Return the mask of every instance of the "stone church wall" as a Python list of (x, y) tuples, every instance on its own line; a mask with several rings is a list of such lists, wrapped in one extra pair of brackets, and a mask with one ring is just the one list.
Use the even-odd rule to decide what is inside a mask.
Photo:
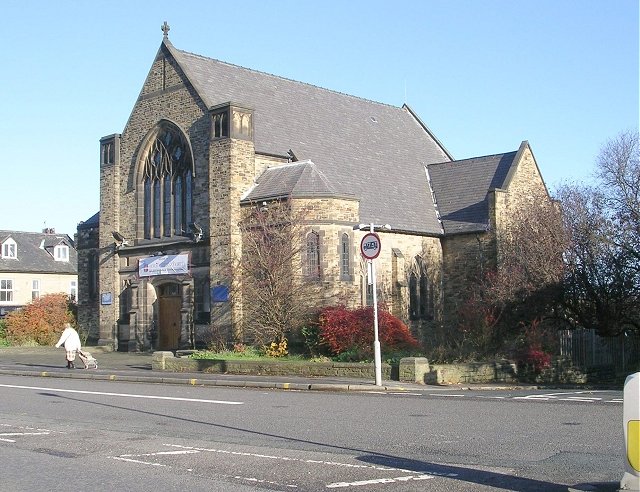
[[(101, 166), (100, 247), (100, 293), (112, 293), (112, 304), (100, 305), (100, 344), (113, 343), (118, 337), (118, 322), (122, 315), (120, 294), (125, 288), (125, 281), (131, 274), (136, 260), (124, 249), (116, 253), (111, 231), (117, 230), (134, 246), (136, 238), (143, 238), (144, 209), (141, 197), (143, 190), (138, 186), (141, 155), (145, 150), (146, 137), (162, 119), (170, 120), (184, 131), (191, 145), (194, 159), (195, 177), (193, 190), (194, 220), (202, 224), (208, 224), (208, 183), (209, 179), (208, 140), (210, 125), (207, 108), (194, 96), (194, 92), (170, 58), (166, 58), (162, 50), (153, 64), (139, 98), (120, 137), (116, 163)], [(148, 330), (149, 320), (139, 320), (138, 330)]]
[(489, 231), (484, 233), (464, 234), (443, 238), (442, 242), (443, 256), (443, 323), (446, 327), (453, 328), (458, 325), (458, 313), (468, 294), (471, 284), (487, 272), (496, 267), (495, 235)]
[(87, 342), (94, 344), (98, 342), (100, 321), (99, 316), (99, 293), (97, 284), (99, 263), (98, 264), (99, 231), (97, 227), (79, 227), (75, 239), (78, 257), (78, 325), (81, 331), (87, 335)]

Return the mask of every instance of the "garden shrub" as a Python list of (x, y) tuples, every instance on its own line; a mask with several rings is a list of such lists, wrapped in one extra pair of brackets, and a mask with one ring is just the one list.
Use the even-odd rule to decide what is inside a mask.
[(4, 320), (0, 320), (0, 346), (8, 346), (9, 342), (6, 338), (6, 321)]
[(280, 358), (288, 355), (288, 347), (286, 338), (282, 338), (279, 342), (272, 342), (269, 346), (265, 347), (265, 355), (269, 357)]
[[(335, 356), (348, 352), (352, 357), (356, 355), (360, 357), (369, 356), (373, 353), (374, 331), (374, 312), (371, 306), (349, 310), (344, 306), (322, 308), (319, 318), (320, 336), (323, 342)], [(416, 350), (419, 346), (417, 340), (413, 337), (405, 324), (400, 320), (384, 309), (378, 309), (378, 333), (381, 346), (385, 352)]]
[(35, 344), (40, 345), (52, 345), (57, 342), (66, 322), (75, 325), (75, 319), (70, 308), (69, 298), (65, 293), (45, 295), (32, 301), (19, 310), (13, 311), (5, 317), (6, 329), (6, 339), (13, 345)]
[(528, 347), (518, 354), (517, 361), (518, 365), (523, 368), (526, 373), (540, 374), (545, 369), (549, 368), (551, 365), (551, 355), (535, 347)]

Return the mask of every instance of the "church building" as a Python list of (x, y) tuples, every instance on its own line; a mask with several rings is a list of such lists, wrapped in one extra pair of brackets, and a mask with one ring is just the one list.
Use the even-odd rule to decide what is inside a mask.
[(243, 307), (257, 300), (242, 298), (242, 289), (234, 289), (233, 259), (242, 256), (244, 236), (240, 223), (249, 211), (285, 200), (308, 211), (304, 221), (303, 254), (292, 268), (322, 284), (329, 298), (356, 308), (373, 302), (360, 242), (373, 226), (381, 242), (376, 260), (378, 298), (422, 340), (453, 326), (469, 280), (499, 262), (500, 243), (509, 209), (522, 200), (548, 199), (548, 193), (529, 144), (525, 141), (504, 153), (456, 160), (408, 105), (395, 107), (242, 67), (178, 49), (170, 42), (165, 22), (163, 39), (123, 131), (100, 139), (100, 211), (78, 226), (78, 323), (92, 342), (126, 351), (174, 350), (206, 345), (213, 330), (236, 342), (243, 340)]

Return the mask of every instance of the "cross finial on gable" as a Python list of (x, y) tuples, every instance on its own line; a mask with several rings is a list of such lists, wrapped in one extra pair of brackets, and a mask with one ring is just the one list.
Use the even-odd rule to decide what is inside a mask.
[(164, 38), (168, 38), (168, 33), (170, 29), (170, 27), (166, 21), (164, 21), (164, 23), (161, 27), (162, 33), (163, 31), (163, 36)]

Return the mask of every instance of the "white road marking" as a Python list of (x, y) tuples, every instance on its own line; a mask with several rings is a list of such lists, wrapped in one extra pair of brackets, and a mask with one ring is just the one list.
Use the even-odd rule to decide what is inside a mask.
[(288, 488), (297, 488), (297, 485), (289, 484), (283, 484), (263, 479), (259, 479), (252, 477), (234, 476), (233, 478), (240, 480), (256, 483), (263, 483), (270, 484), (278, 486), (284, 486)]
[(51, 433), (47, 432), (17, 432), (13, 433), (0, 433), (0, 436), (13, 436), (32, 435), (48, 435)]
[(135, 463), (139, 464), (143, 464), (147, 465), (154, 466), (166, 467), (168, 465), (158, 463), (141, 461), (142, 460), (137, 460), (129, 458), (117, 457), (111, 457), (111, 458), (122, 461)]
[[(306, 459), (272, 455), (268, 455), (252, 453), (226, 450), (211, 448), (201, 448), (190, 446), (186, 446), (174, 444), (164, 444), (165, 446), (196, 450), (196, 451), (211, 452), (221, 454), (262, 458), (285, 461), (298, 462), (310, 464), (318, 464), (342, 467), (364, 469), (371, 469), (381, 471), (398, 471), (398, 472), (414, 474), (417, 471), (407, 469), (384, 466), (352, 464), (340, 462)], [(431, 475), (453, 477), (459, 476), (453, 473), (443, 474), (436, 472), (429, 472)]]
[(275, 460), (296, 462), (300, 462), (310, 464), (320, 464), (343, 467), (381, 470), (388, 471), (399, 471), (409, 473), (413, 473), (413, 471), (396, 468), (375, 466), (376, 465), (364, 465), (327, 461), (304, 459), (281, 456), (252, 453), (247, 452), (233, 451), (211, 448), (203, 448), (173, 444), (163, 444), (166, 446), (184, 449), (195, 450), (195, 452), (209, 452), (221, 454), (226, 454), (234, 456), (239, 456), (252, 457)]
[(603, 399), (599, 398), (577, 397), (570, 397), (572, 396), (559, 400), (564, 401), (576, 401), (593, 402), (600, 401)]
[(550, 397), (545, 395), (526, 395), (528, 396), (520, 397), (515, 397), (512, 399), (517, 400), (534, 400), (547, 401), (553, 398)]
[(429, 394), (429, 396), (448, 397), (464, 397), (467, 395), (459, 394)]
[(81, 394), (122, 397), (148, 399), (152, 399), (189, 402), (222, 404), (231, 405), (241, 405), (245, 402), (232, 401), (187, 398), (149, 395), (129, 394), (122, 393), (102, 392), (53, 388), (0, 384), (0, 387), (34, 390)]
[[(328, 488), (340, 488), (393, 483), (425, 480), (434, 478), (438, 476), (445, 477), (458, 477), (455, 473), (428, 472), (373, 465), (365, 465), (331, 461), (296, 458), (266, 454), (262, 454), (211, 448), (203, 448), (166, 443), (162, 445), (180, 449), (176, 451), (164, 451), (140, 454), (126, 454), (108, 457), (112, 459), (138, 464), (174, 468), (173, 466), (151, 461), (146, 461), (140, 458), (167, 455), (183, 455), (204, 452), (209, 452), (234, 456), (249, 457), (283, 461), (334, 466), (348, 468), (404, 473), (405, 475), (389, 478), (370, 479), (351, 482), (336, 482), (324, 485)], [(270, 484), (290, 488), (297, 488), (296, 484), (279, 483), (259, 478), (236, 475), (232, 478), (249, 482)], [(187, 468), (187, 471), (193, 471), (193, 468)]]
[[(32, 430), (38, 432), (12, 432), (0, 433), (0, 436), (5, 436), (0, 438), (0, 442), (9, 442), (14, 443), (17, 441), (14, 439), (10, 439), (7, 437), (12, 437), (34, 435), (49, 435), (52, 431), (45, 429), (36, 428), (28, 426), (16, 426), (20, 429)], [(12, 425), (2, 423), (1, 426), (4, 427), (16, 427)]]
[(355, 486), (382, 484), (423, 480), (431, 479), (436, 477), (430, 475), (418, 475), (414, 476), (405, 476), (393, 478), (387, 478), (364, 480), (352, 482), (337, 482), (326, 485), (326, 488), (343, 488)]
[(604, 400), (602, 398), (594, 396), (585, 396), (599, 392), (602, 393), (602, 391), (574, 391), (572, 392), (564, 392), (536, 395), (536, 394), (519, 397), (513, 397), (514, 400), (524, 400), (547, 401), (553, 400), (558, 401), (580, 402), (595, 403), (593, 402), (616, 403), (622, 403), (623, 401), (617, 398), (610, 401)]

